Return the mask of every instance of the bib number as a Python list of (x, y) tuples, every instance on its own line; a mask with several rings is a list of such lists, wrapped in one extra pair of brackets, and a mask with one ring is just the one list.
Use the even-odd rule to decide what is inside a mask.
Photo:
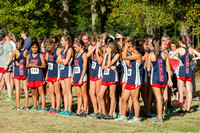
[(64, 70), (65, 66), (64, 64), (60, 64), (60, 70)]
[(96, 62), (92, 61), (92, 69), (95, 69), (96, 67)]
[(110, 69), (105, 69), (104, 71), (104, 75), (109, 75), (109, 73)]
[(74, 67), (74, 72), (75, 74), (79, 74), (80, 72), (80, 67)]
[(53, 63), (48, 63), (48, 70), (53, 70)]
[(39, 69), (37, 68), (31, 68), (30, 72), (31, 70), (31, 74), (39, 74)]
[(133, 69), (128, 69), (127, 74), (127, 76), (131, 76), (132, 70)]

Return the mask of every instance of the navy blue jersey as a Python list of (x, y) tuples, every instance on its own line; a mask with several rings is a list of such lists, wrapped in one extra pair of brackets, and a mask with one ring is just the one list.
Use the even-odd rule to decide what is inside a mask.
[(24, 57), (24, 54), (23, 56), (25, 50), (21, 50), (20, 53), (20, 54), (19, 58), (15, 58), (15, 62), (16, 60), (20, 65), (21, 66), (14, 65), (14, 77), (27, 77), (26, 61), (26, 57)]
[[(117, 70), (116, 72), (109, 68), (108, 69), (104, 69), (103, 72), (103, 77), (102, 82), (118, 82), (118, 74)], [(119, 64), (119, 62), (117, 61), (112, 65), (117, 67)], [(106, 67), (108, 60), (108, 53), (106, 56), (106, 60), (105, 65)], [(115, 57), (116, 53), (111, 56), (111, 62), (114, 57)]]
[(152, 65), (151, 76), (151, 85), (155, 84), (164, 85), (162, 84), (167, 84), (168, 81), (166, 69), (166, 60), (163, 59), (161, 55), (162, 51), (160, 51), (158, 59), (156, 61), (152, 61)]
[(135, 60), (130, 60), (130, 62), (127, 72), (128, 79), (127, 80), (127, 85), (138, 85), (138, 86), (142, 85), (143, 81), (144, 63), (139, 63)]
[[(72, 73), (72, 69), (71, 65), (67, 65), (69, 64), (65, 65), (61, 63), (60, 66), (60, 78), (67, 78), (71, 77)], [(68, 53), (69, 47), (65, 52), (64, 54), (64, 49), (61, 54), (61, 59), (66, 59)], [(70, 62), (72, 62), (72, 58), (73, 59), (72, 57), (69, 61)]]
[[(73, 72), (74, 70), (74, 75), (73, 79), (74, 83), (78, 83), (82, 74), (83, 70), (83, 57), (82, 59), (83, 53), (86, 53), (83, 51), (78, 57), (78, 54), (75, 55), (74, 65)], [(85, 73), (83, 80), (83, 82), (86, 82), (87, 80), (87, 73)]]
[(188, 57), (188, 53), (185, 47), (181, 47), (185, 49), (185, 54), (181, 56), (179, 56), (180, 59), (184, 65), (185, 66), (180, 67), (179, 65), (177, 73), (178, 72), (177, 74), (179, 78), (180, 75), (180, 77), (184, 77), (188, 78), (193, 77), (192, 74), (192, 68), (190, 62), (192, 61), (192, 57), (190, 54)]
[(92, 62), (90, 66), (90, 76), (94, 78), (101, 78), (102, 76), (102, 71), (101, 67), (98, 62), (97, 59), (96, 54), (94, 51)]
[[(28, 82), (33, 81), (44, 81), (43, 74), (43, 70), (40, 68), (33, 68), (35, 67), (29, 69), (28, 79)], [(34, 64), (38, 66), (42, 66), (41, 58), (40, 57), (40, 53), (37, 54), (36, 57), (33, 57), (31, 52), (29, 59), (29, 64)]]
[(56, 61), (58, 57), (56, 53), (57, 52), (57, 48), (56, 48), (53, 54), (49, 53), (48, 58), (48, 73), (47, 77), (55, 78), (59, 78), (59, 67), (57, 63), (56, 62)]

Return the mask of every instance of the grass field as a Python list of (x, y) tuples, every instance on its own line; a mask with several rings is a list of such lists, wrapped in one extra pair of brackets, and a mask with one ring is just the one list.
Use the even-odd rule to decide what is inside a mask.
[[(0, 133), (9, 132), (108, 132), (112, 133), (117, 132), (150, 132), (154, 133), (159, 132), (200, 132), (200, 111), (196, 111), (195, 109), (198, 103), (198, 98), (193, 99), (191, 110), (193, 112), (190, 114), (183, 114), (181, 115), (175, 112), (164, 116), (164, 120), (165, 120), (163, 124), (154, 124), (149, 122), (150, 119), (142, 118), (141, 123), (137, 124), (130, 124), (126, 122), (116, 122), (112, 120), (101, 120), (95, 119), (83, 118), (72, 116), (64, 116), (41, 113), (31, 112), (22, 110), (18, 111), (13, 111), (12, 108), (16, 106), (15, 103), (16, 101), (11, 102), (7, 102), (3, 101), (6, 97), (6, 92), (5, 88), (0, 96)], [(199, 93), (200, 89), (200, 75), (196, 76), (197, 90)], [(21, 107), (25, 106), (24, 105), (24, 96), (22, 91), (21, 103)], [(141, 101), (141, 114), (143, 113), (144, 107)], [(75, 97), (73, 106), (75, 107), (76, 95), (74, 90), (74, 97)], [(29, 105), (32, 105), (32, 100), (30, 96)], [(46, 105), (50, 105), (49, 97)], [(177, 108), (179, 107), (175, 106)]]

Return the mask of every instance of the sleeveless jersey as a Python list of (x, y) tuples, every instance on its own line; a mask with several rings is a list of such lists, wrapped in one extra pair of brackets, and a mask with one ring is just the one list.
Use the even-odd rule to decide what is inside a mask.
[[(118, 74), (117, 70), (116, 72), (109, 68), (108, 69), (104, 69), (103, 72), (103, 77), (102, 82), (118, 82)], [(117, 67), (119, 64), (119, 62), (117, 61), (112, 65)], [(107, 54), (106, 58), (105, 67), (107, 64), (108, 58), (108, 54)], [(111, 56), (111, 62), (114, 57), (115, 57), (116, 53)]]
[(97, 59), (95, 52), (94, 51), (92, 62), (90, 66), (90, 76), (94, 78), (101, 78), (102, 76), (102, 71), (101, 67), (98, 62)]
[(19, 58), (15, 58), (15, 62), (16, 60), (20, 65), (21, 66), (14, 65), (14, 77), (27, 77), (26, 61), (26, 59), (23, 54), (24, 54), (24, 51), (26, 50), (22, 50), (21, 49)]
[[(65, 65), (61, 63), (60, 66), (60, 78), (67, 78), (71, 77), (72, 73), (72, 69), (71, 65), (67, 65), (69, 64)], [(63, 50), (61, 54), (61, 59), (66, 59), (69, 48), (65, 51), (65, 54)], [(72, 58), (68, 61), (71, 62), (72, 62)]]
[[(85, 54), (84, 50), (78, 57), (78, 54), (76, 54), (74, 62), (74, 66), (73, 71), (74, 69), (74, 75), (73, 79), (74, 83), (78, 83), (82, 74), (83, 68), (83, 61), (82, 56), (84, 52)], [(83, 82), (86, 82), (87, 80), (87, 73), (85, 73), (83, 80)]]
[(158, 58), (156, 61), (152, 61), (152, 65), (151, 76), (151, 85), (155, 85), (154, 84), (158, 85), (162, 85), (167, 84), (168, 81), (166, 69), (166, 60), (163, 59), (161, 55), (162, 51), (161, 50)]

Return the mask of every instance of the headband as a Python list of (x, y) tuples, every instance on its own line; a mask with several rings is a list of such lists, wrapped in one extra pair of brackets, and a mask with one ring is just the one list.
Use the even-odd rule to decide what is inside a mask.
[(80, 44), (75, 41), (73, 42), (79, 46), (81, 46), (81, 44)]

